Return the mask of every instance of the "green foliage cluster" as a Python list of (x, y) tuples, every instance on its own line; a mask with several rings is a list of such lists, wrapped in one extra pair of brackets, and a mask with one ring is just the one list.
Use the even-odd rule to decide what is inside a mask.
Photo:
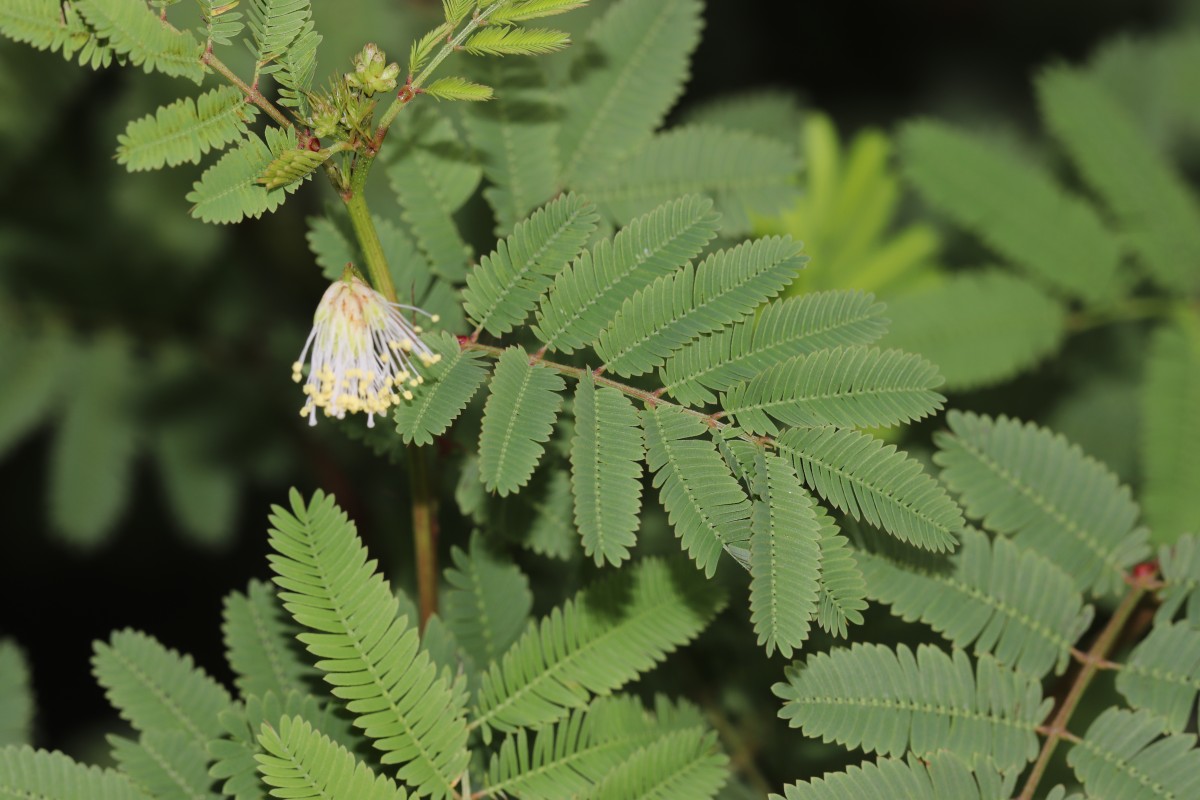
[[(233, 690), (148, 634), (124, 629), (94, 647), (93, 674), (130, 730), (109, 737), (112, 767), (99, 768), (31, 746), (32, 691), (21, 649), (0, 639), (0, 798), (564, 798), (690, 798), (762, 796), (721, 711), (633, 685), (687, 667), (671, 653), (696, 641), (725, 609), (769, 656), (797, 657), (772, 687), (779, 717), (811, 739), (877, 756), (859, 767), (786, 786), (772, 798), (1032, 798), (1059, 744), (1083, 796), (1116, 800), (1195, 795), (1200, 758), (1192, 723), (1200, 680), (1200, 544), (1193, 532), (1200, 328), (1195, 313), (1200, 206), (1156, 138), (1135, 122), (1100, 61), (1087, 70), (1057, 66), (1037, 81), (1044, 120), (1103, 209), (1047, 171), (939, 122), (912, 122), (898, 139), (905, 178), (1013, 270), (930, 271), (938, 239), (924, 224), (890, 231), (900, 191), (882, 134), (862, 134), (843, 160), (832, 124), (770, 94), (695, 110), (677, 127), (661, 129), (686, 80), (704, 9), (698, 0), (618, 0), (592, 8), (570, 0), (444, 0), (432, 30), (412, 41), (405, 70), (370, 44), (324, 89), (314, 88), (320, 35), (308, 0), (199, 3), (199, 26), (175, 25), (171, 5), (128, 0), (0, 0), (0, 33), (94, 67), (123, 63), (202, 84), (216, 74), (233, 83), (172, 102), (126, 127), (116, 158), (129, 172), (198, 163), (225, 147), (187, 195), (198, 221), (229, 224), (275, 211), (312, 175), (325, 174), (343, 203), (308, 221), (308, 243), (325, 278), (342, 281), (346, 263), (359, 264), (386, 301), (403, 297), (431, 314), (435, 331), (417, 331), (436, 356), (382, 425), (326, 422), (410, 470), (419, 605), (387, 578), (331, 495), (297, 493), (270, 514), (271, 585), (256, 581), (226, 598), (223, 631)], [(62, 407), (50, 468), (61, 528), (79, 542), (99, 542), (119, 515), (134, 454), (147, 447), (176, 478), (175, 504), (206, 521), (238, 488), (215, 478), (206, 496), (194, 430), (142, 441), (131, 410), (146, 382), (176, 380), (168, 355), (137, 353), (119, 333), (91, 339), (63, 330), (52, 314), (22, 310), (30, 319), (2, 333), (0, 357), (26, 366), (0, 396), (0, 445), (8, 445)], [(1149, 310), (1156, 322), (1144, 384), (1144, 515), (1127, 481), (1051, 428), (1005, 415), (952, 410), (938, 423), (928, 459), (902, 450), (882, 433), (941, 412), (947, 392), (1000, 382), (1050, 356), (1068, 336)], [(431, 572), (427, 446), (460, 446), (454, 499), (465, 521), (445, 573)], [(542, 596), (507, 546), (515, 541), (566, 574), (559, 602)], [(888, 608), (918, 643), (849, 641), (867, 621), (868, 600)], [(1077, 734), (1067, 724), (1099, 671), (1114, 673), (1117, 698)], [(591, 25), (565, 54), (529, 62), (494, 56), (546, 55), (566, 47), (574, 33), (525, 24), (568, 11), (591, 15)], [(821, 283), (822, 257), (895, 302), (886, 308), (870, 292)], [(216, 55), (243, 34), (253, 57), (244, 82)], [(784, 228), (815, 228), (814, 263)], [(797, 180), (801, 150), (813, 156), (805, 187)], [(364, 188), (377, 165), (392, 191)], [(162, 378), (144, 378), (138, 367), (163, 361)], [(432, 77), (450, 56), (463, 75)], [(1072, 687), (1057, 705), (1052, 674)], [(1139, 619), (1128, 653), (1115, 648)]]

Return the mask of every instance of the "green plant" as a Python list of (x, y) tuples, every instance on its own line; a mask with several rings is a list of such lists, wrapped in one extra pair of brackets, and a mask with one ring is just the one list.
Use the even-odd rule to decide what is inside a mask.
[[(409, 479), (406, 513), (388, 521), (412, 535), (415, 603), (385, 578), (330, 495), (297, 493), (271, 516), (273, 587), (257, 582), (226, 600), (224, 635), (237, 694), (146, 634), (123, 630), (95, 648), (94, 673), (135, 736), (109, 738), (116, 769), (90, 768), (59, 754), (19, 747), (0, 748), (0, 797), (585, 797), (602, 798), (760, 796), (772, 790), (720, 700), (695, 705), (653, 691), (656, 664), (700, 635), (735, 596), (734, 628), (752, 630), (765, 657), (801, 658), (774, 687), (782, 718), (811, 737), (880, 755), (875, 763), (784, 789), (785, 797), (1034, 797), (1062, 740), (1083, 790), (1109, 798), (1192, 795), (1196, 744), (1186, 731), (1200, 678), (1194, 539), (1163, 522), (1157, 566), (1131, 493), (1109, 470), (1048, 429), (1006, 418), (951, 411), (932, 460), (939, 472), (874, 433), (926, 419), (944, 407), (940, 369), (925, 355), (875, 346), (889, 331), (882, 302), (849, 287), (786, 295), (810, 269), (801, 244), (780, 234), (739, 241), (766, 215), (794, 207), (788, 226), (820, 228), (820, 254), (892, 289), (919, 272), (935, 241), (921, 225), (888, 242), (896, 182), (885, 170), (886, 141), (868, 134), (837, 180), (831, 127), (810, 117), (809, 150), (824, 154), (799, 201), (796, 152), (768, 129), (795, 121), (794, 107), (768, 98), (696, 111), (680, 127), (658, 130), (683, 87), (703, 8), (697, 0), (619, 0), (593, 8), (572, 0), (444, 0), (434, 28), (412, 42), (406, 71), (370, 43), (323, 89), (314, 89), (320, 37), (307, 0), (256, 0), (246, 8), (201, 2), (198, 38), (170, 2), (4, 0), (0, 31), (97, 67), (121, 62), (201, 83), (215, 75), (232, 84), (172, 102), (127, 126), (117, 159), (132, 172), (193, 163), (229, 146), (187, 194), (197, 220), (229, 224), (275, 211), (313, 174), (327, 178), (340, 203), (308, 221), (308, 243), (328, 283), (293, 374), (301, 417), (362, 442), (389, 461), (378, 474)], [(138, 436), (110, 423), (132, 395), (131, 348), (117, 335), (96, 340), (92, 397), (64, 420), (128, 464)], [(98, 541), (115, 517), (115, 485), (88, 482), (87, 459), (66, 451), (56, 461), (82, 502), (78, 539)], [(1064, 277), (1051, 268), (1079, 254), (987, 229), (1084, 301), (1117, 291), (1079, 264)], [(30, 696), (19, 649), (4, 643), (0, 659), (17, 678), (0, 682), (0, 734), (27, 741)], [(918, 644), (836, 644), (867, 626), (868, 599), (927, 626)], [(1095, 677), (1111, 672), (1130, 709), (1107, 707), (1082, 737), (1066, 727)], [(13, 432), (35, 424), (30, 399), (55, 391), (54, 357), (17, 351), (50, 373), (14, 390)], [(595, 15), (579, 44), (558, 57), (571, 34), (523, 23), (565, 12)], [(948, 278), (1003, 307), (1018, 278)], [(527, 579), (514, 544), (555, 561), (561, 585)], [(1068, 202), (1080, 245), (1107, 252), (1106, 228)], [(1158, 189), (1182, 220), (1191, 201), (1170, 172), (1158, 172)], [(254, 59), (241, 74), (217, 55), (245, 32)], [(439, 568), (439, 524), (447, 518), (469, 523), (452, 529), (449, 569)], [(1181, 296), (1191, 288), (1188, 268), (1154, 269)], [(1054, 704), (1043, 681), (1073, 665), (1061, 702)], [(57, 340), (49, 314), (29, 327), (40, 347)], [(1168, 259), (1154, 226), (1138, 243)], [(470, 56), (548, 55), (545, 59), (461, 61)], [(860, 198), (875, 199), (859, 226), (851, 213)], [(1162, 602), (1153, 624), (1138, 610), (1152, 597)], [(932, 323), (963, 311), (942, 298)], [(1178, 381), (1178, 371), (1161, 367), (1151, 383)], [(1116, 649), (1123, 638), (1138, 643), (1122, 662)], [(452, 488), (459, 516), (440, 511)], [(445, 62), (463, 74), (433, 79)], [(385, 172), (391, 193), (367, 178)], [(114, 371), (129, 385), (104, 388)]]

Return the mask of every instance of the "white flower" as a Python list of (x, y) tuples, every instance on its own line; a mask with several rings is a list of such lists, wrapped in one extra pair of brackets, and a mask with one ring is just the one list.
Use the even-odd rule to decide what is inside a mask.
[[(316, 425), (318, 408), (328, 417), (344, 418), (347, 413), (367, 413), (369, 427), (373, 427), (375, 414), (384, 414), (392, 407), (413, 397), (411, 389), (424, 382), (415, 364), (427, 367), (441, 360), (419, 337), (423, 329), (405, 318), (405, 311), (424, 315), (436, 324), (438, 317), (417, 308), (389, 302), (349, 269), (347, 274), (327, 288), (315, 312), (313, 327), (298, 361), (293, 364), (293, 380), (304, 383), (303, 390), (307, 399), (299, 413)], [(311, 356), (307, 379), (303, 374), (304, 362)]]

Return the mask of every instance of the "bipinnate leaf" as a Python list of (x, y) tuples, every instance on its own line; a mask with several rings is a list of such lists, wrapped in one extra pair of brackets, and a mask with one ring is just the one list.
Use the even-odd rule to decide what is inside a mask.
[(1034, 758), (1040, 749), (1036, 730), (1052, 707), (1052, 699), (1043, 699), (1039, 680), (1010, 671), (985, 654), (973, 665), (963, 651), (946, 652), (933, 646), (920, 645), (914, 653), (902, 644), (894, 650), (884, 645), (857, 645), (811, 656), (804, 665), (788, 670), (786, 682), (776, 684), (772, 691), (786, 702), (779, 715), (810, 736), (885, 756), (910, 752), (922, 758), (945, 750), (969, 762), (990, 757), (1000, 768), (1018, 768)]
[(1040, 554), (1003, 537), (992, 539), (970, 526), (960, 532), (961, 547), (944, 564), (937, 558), (909, 552), (903, 559), (890, 558), (888, 553), (855, 552), (871, 597), (891, 605), (893, 613), (909, 621), (920, 619), (933, 627), (959, 648), (973, 647), (975, 654), (990, 653), (1004, 664), (1029, 675), (1041, 676), (1053, 669), (1060, 674), (1070, 661), (1070, 652), (1094, 616), (1068, 574)]
[(629, 557), (629, 549), (635, 545), (641, 505), (641, 483), (644, 442), (639, 418), (631, 400), (616, 389), (606, 387), (596, 388), (592, 374), (586, 370), (578, 382), (573, 410), (575, 417), (574, 436), (570, 451), (572, 492), (574, 500), (574, 517), (585, 552), (600, 567), (607, 561), (616, 567)]
[(887, 329), (883, 303), (876, 303), (873, 295), (854, 291), (828, 291), (771, 301), (759, 309), (756, 315), (690, 342), (671, 355), (659, 371), (659, 378), (668, 392), (680, 402), (690, 405), (717, 402), (716, 392), (727, 390), (737, 382), (750, 379), (772, 366), (789, 358), (836, 346), (868, 345), (883, 335)]
[(673, 406), (660, 404), (645, 409), (642, 414), (647, 450), (647, 465), (653, 476), (653, 485), (659, 492), (659, 498), (677, 537), (697, 567), (710, 577), (715, 573), (722, 549), (731, 547), (747, 549), (751, 534), (750, 521), (751, 503), (708, 433), (708, 426), (697, 417)]
[(960, 496), (968, 515), (997, 533), (1013, 536), (1018, 544), (1041, 553), (1072, 576), (1078, 588), (1102, 594), (1114, 592), (1123, 586), (1125, 570), (1148, 554), (1145, 529), (1136, 527), (1139, 510), (1128, 488), (1120, 485), (1115, 475), (1060, 436), (1038, 426), (1001, 416), (996, 418), (955, 411), (945, 417), (951, 431), (935, 435), (939, 451), (933, 459), (942, 469), (942, 480)]
[(890, 445), (859, 431), (829, 427), (787, 429), (776, 441), (778, 452), (791, 459), (806, 484), (836, 508), (886, 531), (900, 540), (931, 551), (945, 551), (955, 547), (955, 535), (964, 525), (961, 511), (940, 485), (923, 470), (920, 463)]
[(607, 695), (664, 659), (666, 655), (695, 637), (725, 603), (720, 593), (689, 570), (673, 568), (665, 562), (651, 558), (616, 572), (580, 593), (540, 621), (532, 621), (517, 643), (483, 676), (472, 726), (478, 726), (489, 741), (493, 729), (512, 732), (520, 727), (539, 727), (567, 716), (571, 709), (585, 707), (594, 695)]
[(888, 427), (918, 420), (941, 409), (945, 398), (934, 390), (943, 381), (935, 365), (917, 355), (894, 350), (854, 347), (828, 349), (778, 362), (751, 379), (734, 385), (721, 398), (721, 409), (736, 419), (738, 425), (752, 433), (778, 434), (780, 429), (773, 420), (785, 426), (814, 427), (829, 425), (841, 427)]
[(1196, 749), (1196, 737), (1191, 734), (1166, 734), (1162, 719), (1149, 711), (1134, 712), (1109, 706), (1091, 725), (1082, 739), (1074, 744), (1067, 756), (1067, 763), (1074, 769), (1088, 797), (1102, 797), (1106, 800), (1142, 800), (1146, 798), (1188, 798), (1200, 794), (1200, 749)]
[(529, 355), (518, 346), (504, 351), (498, 359), (484, 411), (479, 442), (480, 476), (486, 488), (503, 496), (516, 493), (527, 484), (542, 456), (562, 404), (561, 392), (565, 389), (565, 383), (560, 375), (548, 367), (531, 362)]
[(270, 544), (275, 553), (269, 557), (282, 602), (300, 626), (310, 629), (298, 637), (319, 660), (316, 665), (354, 720), (381, 755), (382, 763), (398, 765), (396, 776), (422, 797), (448, 798), (468, 762), (467, 733), (461, 696), (452, 688), (420, 646), (417, 628), (398, 613), (399, 601), (368, 556), (347, 517), (329, 497), (318, 491), (308, 503), (293, 489), (289, 511), (275, 506), (271, 517)]

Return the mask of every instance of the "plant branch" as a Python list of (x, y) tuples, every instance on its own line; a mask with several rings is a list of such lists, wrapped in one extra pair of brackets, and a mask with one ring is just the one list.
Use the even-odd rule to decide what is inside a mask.
[(1108, 663), (1106, 658), (1116, 643), (1130, 617), (1145, 594), (1153, 576), (1148, 579), (1140, 576), (1131, 577), (1129, 590), (1086, 654), (1082, 657), (1082, 665), (1067, 694), (1049, 724), (1038, 730), (1047, 736), (1037, 760), (1017, 800), (1031, 800), (1060, 740), (1073, 738), (1067, 726), (1085, 691), (1103, 664)]
[(437, 595), (438, 577), (437, 543), (438, 533), (436, 498), (430, 489), (427, 465), (424, 450), (411, 444), (408, 449), (410, 482), (412, 497), (412, 513), (418, 594), (419, 630), (423, 633), (428, 619), (437, 611), (438, 601)]
[(214, 55), (210, 45), (205, 50), (200, 60), (202, 64), (208, 66), (242, 91), (246, 96), (247, 100), (260, 108), (278, 124), (284, 127), (293, 127), (293, 124), (280, 109), (276, 106), (257, 89), (257, 83), (253, 86), (247, 84), (242, 80), (222, 61)]

